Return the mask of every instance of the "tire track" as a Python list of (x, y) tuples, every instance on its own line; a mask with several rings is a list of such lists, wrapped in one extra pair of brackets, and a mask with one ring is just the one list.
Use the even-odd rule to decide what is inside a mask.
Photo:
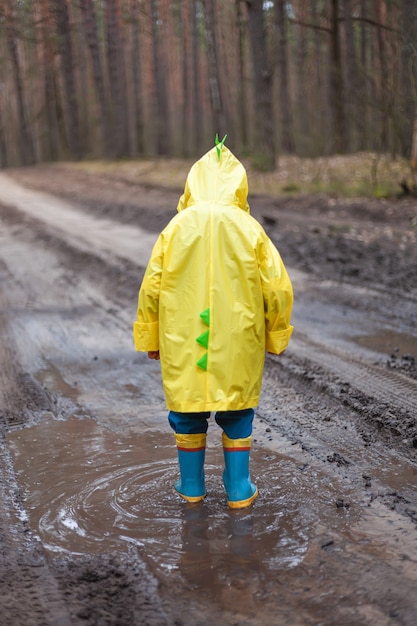
[(339, 377), (343, 381), (367, 396), (374, 398), (380, 403), (384, 403), (397, 409), (405, 409), (411, 412), (417, 412), (417, 381), (391, 370), (384, 370), (379, 367), (362, 361), (349, 354), (324, 344), (319, 344), (298, 333), (292, 340), (291, 349), (296, 357), (313, 362)]

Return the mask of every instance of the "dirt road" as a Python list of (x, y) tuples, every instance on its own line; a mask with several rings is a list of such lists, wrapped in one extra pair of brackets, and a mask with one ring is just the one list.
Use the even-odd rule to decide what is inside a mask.
[(267, 197), (252, 198), (252, 211), (279, 247), (295, 287), (294, 337), (285, 356), (267, 358), (262, 395), (255, 426), (251, 470), (261, 495), (250, 510), (228, 511), (221, 482), (222, 460), (220, 433), (214, 423), (209, 430), (207, 461), (208, 497), (202, 506), (185, 506), (171, 490), (177, 473), (175, 446), (167, 422), (158, 364), (133, 351), (131, 332), (139, 284), (153, 241), (174, 212), (180, 192), (59, 166), (0, 172), (0, 416), (1, 426), (0, 539), (1, 543), (0, 598), (2, 622), (9, 625), (162, 625), (237, 624), (241, 625), (414, 626), (417, 620), (417, 369), (417, 205), (411, 201), (340, 201), (323, 197), (278, 200)]

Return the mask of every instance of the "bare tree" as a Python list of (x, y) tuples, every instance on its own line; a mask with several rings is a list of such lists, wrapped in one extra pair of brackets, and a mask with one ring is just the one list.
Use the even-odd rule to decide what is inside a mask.
[(238, 83), (237, 87), (238, 105), (238, 131), (241, 145), (243, 149), (247, 149), (249, 145), (249, 116), (247, 103), (246, 82), (246, 42), (247, 20), (244, 11), (246, 7), (245, 3), (240, 0), (235, 0), (236, 4), (236, 15), (238, 34)]
[(370, 82), (368, 76), (369, 42), (369, 34), (368, 32), (370, 27), (367, 22), (368, 12), (368, 4), (366, 0), (362, 0), (360, 7), (360, 49), (358, 69), (358, 94), (357, 107), (358, 143), (359, 150), (366, 150), (368, 146), (368, 136), (369, 132), (368, 123), (368, 115), (369, 107), (366, 105), (369, 100)]
[(307, 0), (298, 0), (294, 4), (296, 11), (295, 38), (295, 84), (296, 104), (297, 118), (298, 122), (297, 127), (297, 144), (299, 153), (304, 156), (310, 154), (309, 121), (311, 117), (310, 104), (307, 96), (308, 76), (308, 49), (310, 30), (305, 28), (304, 24), (308, 22)]
[(350, 130), (347, 134), (347, 141), (346, 150), (350, 151), (356, 147), (356, 129), (357, 125), (356, 102), (359, 87), (357, 77), (356, 48), (355, 49), (352, 16), (352, 5), (351, 0), (343, 0), (343, 13), (345, 40), (345, 64), (346, 68), (345, 75), (345, 95), (346, 117), (346, 123)]
[(401, 100), (399, 103), (399, 112), (401, 123), (401, 135), (402, 153), (407, 156), (411, 156), (413, 169), (417, 169), (417, 111), (416, 107), (417, 97), (417, 4), (412, 0), (403, 0), (401, 9), (402, 27), (401, 52)]
[(325, 13), (321, 13), (316, 2), (312, 2), (310, 7), (312, 23), (314, 27), (313, 32), (312, 52), (314, 59), (314, 68), (311, 77), (312, 84), (310, 88), (312, 113), (311, 118), (312, 122), (309, 133), (310, 137), (311, 153), (316, 156), (318, 155), (327, 154), (331, 151), (331, 128), (328, 121), (331, 116), (329, 73), (329, 56), (328, 51), (330, 31), (327, 25), (323, 25)]
[(266, 32), (263, 5), (263, 0), (246, 0), (249, 19), (249, 31), (251, 44), (254, 80), (255, 121), (256, 135), (254, 151), (254, 161), (257, 167), (266, 171), (270, 171), (276, 168), (276, 161), (272, 95), (272, 83), (273, 73), (272, 66), (268, 57), (268, 52), (266, 42)]
[(94, 0), (78, 0), (80, 9), (83, 17), (83, 24), (90, 54), (92, 69), (92, 73), (97, 99), (103, 150), (105, 158), (112, 158), (115, 154), (111, 120), (108, 100), (106, 94), (104, 74), (100, 50), (96, 11)]
[(89, 58), (88, 47), (86, 46), (85, 35), (82, 23), (83, 22), (81, 12), (77, 0), (71, 0), (70, 4), (71, 14), (71, 20), (74, 42), (74, 52), (76, 72), (78, 71), (78, 76), (77, 80), (78, 86), (79, 110), (80, 123), (81, 143), (83, 154), (90, 153), (90, 147), (89, 140), (91, 138), (89, 119), (89, 102), (91, 95), (89, 79)]
[(155, 100), (154, 115), (154, 121), (156, 132), (156, 148), (159, 155), (169, 154), (169, 137), (168, 104), (166, 82), (166, 78), (164, 73), (165, 61), (163, 51), (163, 38), (161, 33), (162, 25), (159, 18), (159, 4), (158, 0), (149, 0), (151, 16), (152, 48), (155, 92), (154, 93)]
[(181, 58), (182, 82), (182, 99), (183, 103), (181, 119), (181, 128), (180, 149), (182, 156), (188, 156), (190, 153), (190, 126), (191, 108), (190, 85), (190, 79), (189, 62), (191, 57), (190, 50), (190, 32), (189, 15), (187, 9), (187, 3), (180, 0), (180, 11), (179, 32), (182, 45), (180, 50)]
[(143, 153), (144, 149), (144, 113), (143, 108), (144, 94), (142, 72), (142, 55), (140, 29), (139, 10), (139, 6), (137, 0), (129, 0), (130, 18), (132, 34), (131, 62), (132, 84), (133, 97), (132, 100), (132, 112), (135, 137), (136, 152)]
[[(53, 43), (53, 31), (51, 24), (49, 4), (48, 0), (39, 0), (32, 4), (35, 48), (35, 57), (32, 62), (36, 64), (39, 83), (39, 92), (36, 105), (45, 115), (38, 115), (38, 130), (39, 156), (40, 160), (54, 161), (60, 157), (61, 144), (58, 120), (56, 84), (54, 66), (55, 49)], [(66, 132), (63, 128), (62, 135), (65, 143)]]
[[(0, 103), (0, 169), (8, 167), (8, 156), (4, 130), (4, 125), (2, 111), (1, 100)], [(0, 99), (1, 97), (1, 91), (0, 93)]]
[[(379, 135), (380, 143), (379, 148), (384, 151), (388, 149), (389, 135), (389, 120), (392, 96), (392, 91), (388, 89), (388, 81), (389, 83), (388, 73), (387, 56), (386, 58), (387, 49), (386, 34), (383, 28), (379, 26), (376, 30), (378, 52), (379, 70), (378, 91), (378, 96), (381, 122)], [(376, 19), (381, 26), (386, 24), (386, 5), (385, 0), (375, 0), (376, 8)]]
[(67, 133), (68, 143), (71, 155), (76, 158), (80, 158), (83, 152), (81, 144), (80, 127), (78, 104), (78, 92), (75, 79), (73, 47), (71, 30), (67, 0), (50, 0), (51, 13), (55, 22), (58, 36), (58, 47), (62, 60), (62, 72), (65, 100), (65, 107), (67, 115)]
[(295, 148), (293, 132), (293, 118), (291, 110), (289, 80), (287, 18), (285, 8), (285, 0), (276, 0), (275, 5), (275, 16), (278, 42), (277, 51), (278, 62), (277, 63), (278, 71), (280, 112), (281, 120), (281, 144), (283, 151), (290, 153), (294, 152)]
[(127, 155), (129, 151), (128, 124), (129, 116), (126, 83), (126, 74), (122, 30), (121, 0), (106, 0), (105, 9), (106, 43), (107, 61), (112, 109), (113, 137), (115, 156), (119, 157)]
[(217, 52), (218, 42), (217, 44), (216, 11), (215, 0), (203, 0), (206, 20), (207, 53), (208, 57), (209, 81), (210, 93), (212, 108), (213, 123), (214, 127), (213, 132), (217, 132), (223, 136), (228, 131), (226, 115), (224, 108), (224, 101), (222, 93), (219, 71), (219, 65), (217, 56)]
[(0, 15), (5, 21), (5, 26), (7, 42), (13, 70), (12, 74), (12, 78), (14, 82), (17, 102), (18, 128), (18, 140), (20, 157), (22, 164), (29, 165), (35, 163), (35, 154), (33, 140), (30, 130), (26, 108), (24, 94), (24, 89), (21, 69), (19, 59), (17, 44), (17, 18), (16, 11), (17, 9), (13, 0), (4, 0), (2, 8), (0, 4)]
[(334, 142), (334, 150), (339, 153), (343, 153), (346, 148), (345, 105), (343, 95), (342, 66), (341, 61), (339, 21), (339, 0), (330, 0), (330, 17), (331, 33), (330, 56), (330, 76), (331, 94)]
[(199, 33), (198, 26), (198, 0), (188, 3), (189, 7), (190, 34), (191, 38), (191, 77), (190, 96), (192, 100), (192, 106), (191, 123), (192, 127), (191, 136), (191, 143), (194, 152), (199, 153), (202, 147), (203, 125), (203, 120), (201, 96), (200, 57)]

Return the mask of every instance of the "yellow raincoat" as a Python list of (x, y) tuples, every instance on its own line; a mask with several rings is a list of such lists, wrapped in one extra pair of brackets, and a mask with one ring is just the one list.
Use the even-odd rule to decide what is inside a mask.
[(247, 202), (248, 187), (245, 168), (226, 147), (222, 146), (220, 160), (215, 147), (194, 164), (188, 175), (184, 192), (177, 207), (178, 213), (161, 233), (154, 247), (139, 293), (137, 320), (134, 324), (135, 348), (139, 351), (159, 351), (165, 396), (168, 409), (181, 412), (219, 411), (252, 408), (258, 404), (266, 350), (279, 355), (287, 347), (293, 328), (290, 324), (293, 295), (291, 282), (278, 252), (259, 223), (250, 214)]

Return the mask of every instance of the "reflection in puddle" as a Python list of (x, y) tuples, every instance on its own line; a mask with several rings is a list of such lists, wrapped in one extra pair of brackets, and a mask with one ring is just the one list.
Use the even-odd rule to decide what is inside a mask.
[(98, 427), (93, 420), (71, 419), (67, 421), (51, 421), (7, 435), (18, 480), (22, 489), (31, 527), (37, 530), (43, 543), (49, 550), (71, 553), (99, 553), (127, 549), (127, 544), (134, 544), (158, 573), (175, 573), (191, 588), (209, 587), (213, 592), (232, 582), (235, 589), (252, 573), (252, 586), (271, 573), (294, 567), (302, 562), (319, 525), (327, 523), (331, 529), (340, 528), (352, 521), (352, 512), (336, 510), (335, 503), (338, 494), (328, 477), (322, 476), (310, 468), (301, 469), (291, 459), (259, 449), (254, 450), (251, 469), (260, 491), (260, 496), (251, 509), (233, 511), (228, 509), (221, 479), (223, 460), (220, 446), (208, 447), (206, 468), (208, 496), (203, 504), (187, 505), (172, 491), (177, 475), (177, 462), (173, 436), (169, 433), (146, 432), (139, 436), (122, 437)]

